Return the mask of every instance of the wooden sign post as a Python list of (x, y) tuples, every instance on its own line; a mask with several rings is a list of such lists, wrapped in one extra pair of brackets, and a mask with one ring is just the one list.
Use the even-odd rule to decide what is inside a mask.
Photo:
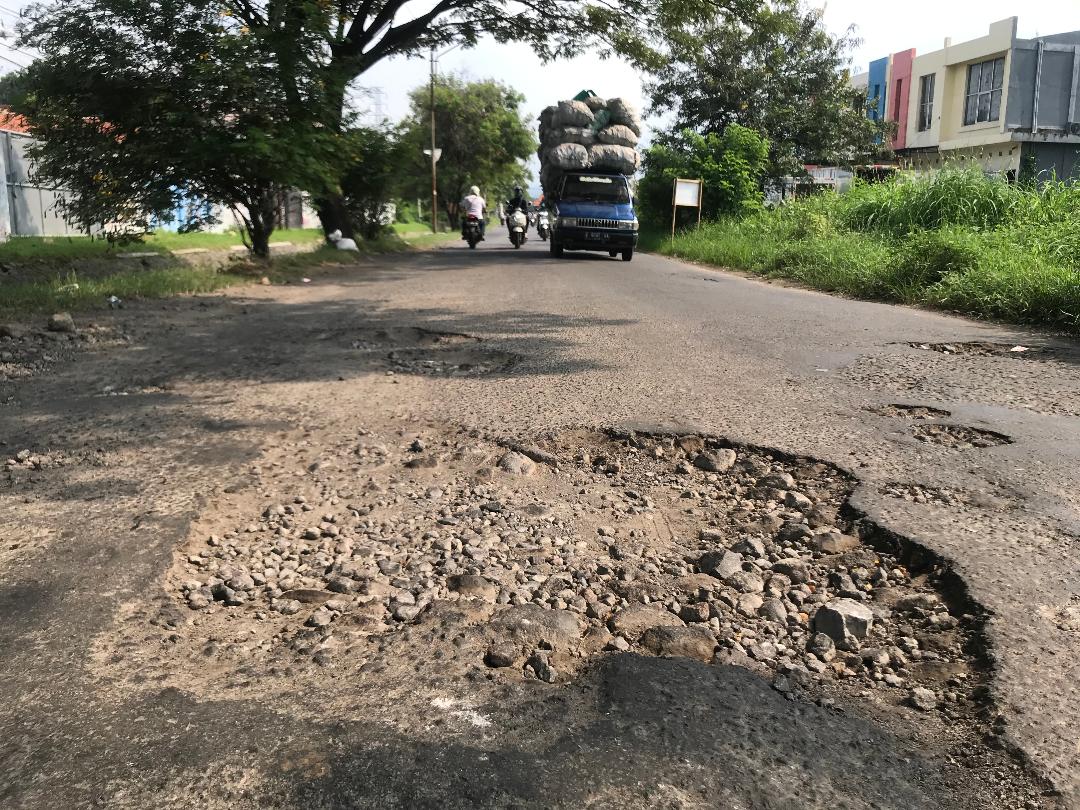
[(698, 225), (700, 226), (702, 213), (703, 187), (703, 180), (677, 178), (674, 182), (673, 195), (673, 211), (671, 235), (672, 245), (674, 240), (677, 212), (677, 207), (696, 207), (698, 211)]

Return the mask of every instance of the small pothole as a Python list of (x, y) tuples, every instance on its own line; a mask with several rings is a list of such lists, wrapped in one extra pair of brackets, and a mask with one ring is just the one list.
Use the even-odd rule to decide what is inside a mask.
[(940, 419), (951, 417), (951, 412), (929, 406), (921, 405), (887, 404), (870, 410), (881, 415), (890, 417), (917, 420)]
[(963, 425), (921, 424), (913, 427), (913, 435), (917, 440), (954, 449), (988, 448), (1012, 443), (1011, 439), (1006, 435), (992, 431)]
[(950, 355), (985, 356), (1003, 356), (1029, 359), (1048, 356), (1054, 354), (1051, 349), (1027, 346), (1022, 344), (989, 342), (985, 341), (970, 341), (966, 342), (933, 343), (913, 342), (906, 343), (909, 347)]

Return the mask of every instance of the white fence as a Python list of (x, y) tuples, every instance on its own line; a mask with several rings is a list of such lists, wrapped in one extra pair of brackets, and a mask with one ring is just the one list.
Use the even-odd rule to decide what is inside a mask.
[(33, 140), (28, 136), (6, 131), (0, 131), (0, 175), (4, 180), (4, 187), (0, 191), (0, 241), (13, 236), (51, 236), (86, 235), (86, 232), (73, 227), (64, 219), (58, 208), (59, 193), (57, 189), (35, 185), (30, 178), (30, 163), (26, 151)]

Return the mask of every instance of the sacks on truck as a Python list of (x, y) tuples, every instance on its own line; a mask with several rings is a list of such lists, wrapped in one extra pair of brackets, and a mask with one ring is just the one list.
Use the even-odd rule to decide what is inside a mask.
[(636, 147), (639, 141), (639, 135), (625, 125), (613, 125), (598, 131), (595, 137), (602, 143), (630, 147)]
[(554, 196), (566, 171), (586, 169), (632, 175), (640, 165), (640, 157), (636, 149), (641, 134), (641, 122), (636, 110), (622, 99), (605, 100), (591, 92), (583, 91), (576, 100), (564, 101), (544, 109), (540, 116), (539, 127), (540, 144), (537, 153), (541, 165), (540, 180), (546, 194)]
[(594, 113), (585, 102), (573, 101), (560, 101), (552, 118), (552, 125), (556, 127), (591, 126), (595, 119)]
[(610, 114), (610, 120), (612, 124), (625, 126), (632, 130), (636, 135), (640, 137), (642, 129), (641, 119), (635, 108), (620, 98), (613, 98), (608, 101), (607, 108)]
[(608, 144), (596, 144), (588, 148), (588, 167), (600, 171), (604, 170), (630, 176), (635, 173), (639, 164), (639, 159), (637, 151), (630, 147)]
[(564, 143), (552, 149), (548, 154), (548, 162), (556, 168), (564, 170), (576, 170), (590, 167), (590, 152), (585, 146), (573, 143)]

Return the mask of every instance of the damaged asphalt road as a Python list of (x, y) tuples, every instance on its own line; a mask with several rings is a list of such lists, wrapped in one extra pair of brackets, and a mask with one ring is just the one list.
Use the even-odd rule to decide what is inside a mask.
[[(524, 251), (451, 249), (373, 261), (302, 287), (253, 288), (76, 317), (76, 335), (0, 337), (0, 724), (0, 806), (415, 807), (616, 807), (1076, 807), (1080, 801), (1077, 664), (1080, 641), (1078, 438), (1080, 434), (1080, 353), (1072, 342), (907, 309), (831, 298), (641, 255), (630, 264), (583, 256), (556, 262), (531, 244)], [(819, 603), (842, 598), (879, 608), (871, 631), (853, 642), (840, 630), (836, 653), (812, 646)], [(491, 631), (518, 604), (577, 618), (574, 638), (512, 636), (512, 650)], [(731, 474), (666, 438), (688, 434), (735, 451)], [(646, 600), (669, 618), (665, 632), (638, 633), (617, 615)], [(749, 534), (725, 580), (701, 561), (711, 547), (731, 549)], [(501, 464), (507, 447), (536, 448), (534, 469)], [(795, 553), (817, 566), (806, 584), (778, 564)], [(922, 595), (913, 614), (880, 606), (901, 604), (910, 587)], [(684, 657), (713, 644), (714, 663)], [(862, 549), (843, 546), (865, 524)]]

